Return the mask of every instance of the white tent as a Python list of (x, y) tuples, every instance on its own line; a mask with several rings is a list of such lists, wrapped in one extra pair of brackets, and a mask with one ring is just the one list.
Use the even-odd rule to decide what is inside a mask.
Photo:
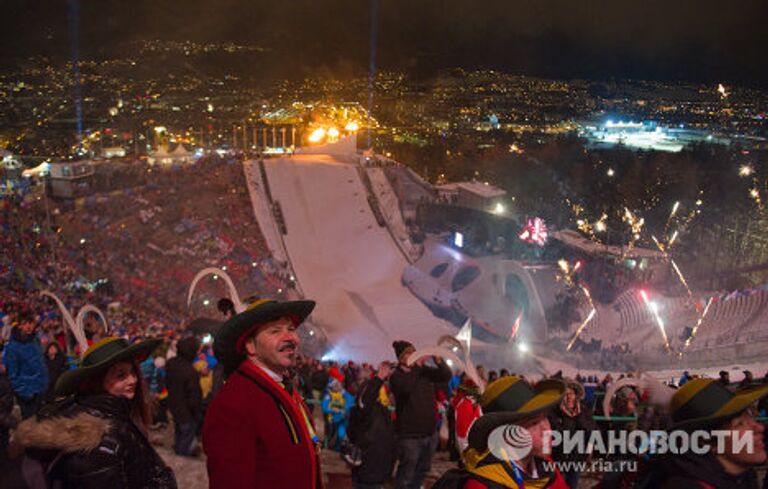
[(179, 143), (176, 147), (171, 154), (174, 158), (191, 158), (192, 154), (192, 153), (185, 148), (182, 143)]
[(172, 155), (168, 151), (168, 147), (165, 145), (159, 145), (156, 151), (149, 154), (148, 159), (149, 164), (153, 165), (158, 164), (169, 165), (173, 163)]

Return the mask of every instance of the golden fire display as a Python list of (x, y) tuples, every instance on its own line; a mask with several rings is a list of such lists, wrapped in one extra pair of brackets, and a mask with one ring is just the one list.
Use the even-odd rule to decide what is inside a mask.
[(705, 306), (701, 314), (698, 319), (696, 324), (692, 330), (691, 334), (686, 340), (684, 345), (684, 349), (687, 349), (690, 344), (694, 338), (698, 330), (707, 314), (712, 303), (714, 298), (710, 297)]
[(591, 309), (587, 317), (581, 324), (577, 329), (573, 337), (567, 346), (566, 351), (570, 351), (572, 347), (575, 342), (579, 337), (584, 329), (597, 314), (597, 310), (592, 300), (591, 295), (588, 289), (582, 285), (579, 285), (580, 289), (583, 291), (589, 302)]
[(663, 338), (664, 346), (668, 353), (670, 350), (670, 346), (664, 323), (658, 311), (658, 305), (650, 300), (647, 294), (644, 290), (640, 290), (640, 294), (646, 306), (651, 313), (655, 320)]

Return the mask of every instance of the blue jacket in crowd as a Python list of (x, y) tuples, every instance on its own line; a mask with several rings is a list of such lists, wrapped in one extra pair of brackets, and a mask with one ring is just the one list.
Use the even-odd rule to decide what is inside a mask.
[(35, 335), (25, 335), (17, 328), (13, 328), (11, 335), (11, 340), (6, 346), (4, 351), (3, 360), (12, 389), (19, 397), (28, 398), (46, 391), (48, 383), (48, 374), (41, 346)]

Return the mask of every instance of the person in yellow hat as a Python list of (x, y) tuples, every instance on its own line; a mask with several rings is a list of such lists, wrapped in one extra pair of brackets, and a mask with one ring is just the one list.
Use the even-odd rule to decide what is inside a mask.
[[(755, 419), (757, 402), (768, 395), (768, 385), (749, 386), (733, 392), (716, 379), (691, 379), (673, 395), (669, 408), (673, 422), (672, 429), (689, 433), (700, 432), (726, 431), (730, 434), (724, 437), (722, 446), (713, 441), (705, 454), (699, 454), (690, 449), (685, 453), (662, 455), (653, 460), (642, 470), (637, 487), (644, 488), (705, 489), (758, 488), (758, 483), (755, 468), (765, 463), (767, 458), (764, 440), (765, 427)], [(735, 440), (745, 436), (753, 441), (740, 446)]]
[(562, 476), (546, 453), (545, 438), (551, 429), (547, 416), (548, 412), (560, 403), (565, 393), (565, 384), (559, 379), (546, 379), (532, 387), (523, 379), (517, 376), (506, 376), (489, 384), (479, 400), (483, 415), (472, 424), (468, 437), (468, 448), (464, 451), (465, 467), (447, 472), (432, 488), (437, 489), (459, 487), (465, 489), (494, 489), (498, 488), (519, 489), (543, 488), (554, 489), (569, 489)]

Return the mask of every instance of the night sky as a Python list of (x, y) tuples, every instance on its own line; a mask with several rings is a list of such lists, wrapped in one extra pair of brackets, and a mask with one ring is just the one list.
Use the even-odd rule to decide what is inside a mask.
[[(767, 86), (768, 5), (766, 1), (597, 0), (379, 0), (377, 65), (383, 69), (400, 69), (415, 75), (430, 75), (443, 68), (491, 68), (509, 72), (557, 77), (666, 79)], [(231, 41), (268, 47), (276, 57), (304, 68), (295, 72), (303, 76), (307, 69), (324, 69), (337, 74), (361, 74), (367, 71), (369, 54), (370, 0), (144, 0), (80, 0), (80, 43), (83, 57), (124, 55), (131, 41), (152, 38), (203, 41)], [(0, 5), (0, 65), (8, 71), (31, 55), (47, 55), (57, 63), (69, 56), (68, 7), (72, 0), (1, 0)]]

